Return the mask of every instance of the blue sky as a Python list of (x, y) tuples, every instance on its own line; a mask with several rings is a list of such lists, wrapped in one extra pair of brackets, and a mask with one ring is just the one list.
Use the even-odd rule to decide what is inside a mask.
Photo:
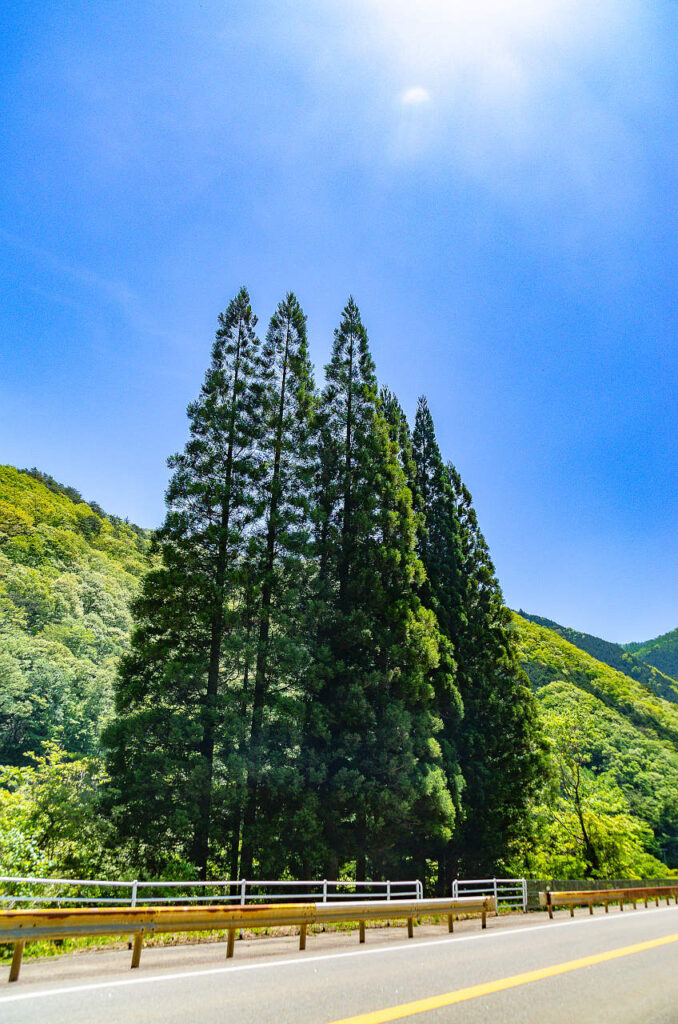
[(342, 305), (353, 292), (368, 328), (380, 378), (413, 414), (419, 393), (428, 395), (444, 455), (454, 461), (472, 492), (509, 603), (617, 641), (648, 638), (678, 625), (678, 534), (676, 336), (678, 9), (674, 3), (566, 0), (349, 0), (49, 3), (4, 2), (0, 70), (4, 111), (0, 127), (0, 459), (18, 466), (36, 465), (116, 513), (150, 527), (162, 519), (167, 455), (185, 442), (185, 406), (200, 387), (218, 312), (245, 282), (263, 326), (284, 291), (294, 288), (308, 315), (312, 352), (320, 377)]

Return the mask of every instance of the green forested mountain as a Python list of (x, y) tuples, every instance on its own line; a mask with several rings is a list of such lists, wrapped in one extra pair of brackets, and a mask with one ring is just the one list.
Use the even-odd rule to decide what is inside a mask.
[(678, 703), (678, 680), (664, 669), (660, 671), (651, 658), (645, 657), (644, 652), (654, 644), (666, 641), (666, 658), (670, 661), (672, 648), (670, 640), (672, 637), (676, 652), (675, 668), (678, 672), (678, 630), (673, 633), (646, 644), (624, 645), (613, 643), (592, 635), (580, 632), (543, 617), (526, 613), (521, 609), (519, 613), (522, 618), (547, 628), (598, 660), (642, 683), (658, 695), (671, 702)]
[(87, 504), (73, 488), (60, 486), (50, 477), (37, 471), (21, 472), (9, 466), (0, 466), (0, 764), (23, 764), (27, 751), (39, 751), (46, 740), (54, 740), (73, 753), (90, 754), (99, 752), (99, 733), (111, 710), (112, 688), (118, 657), (127, 646), (131, 624), (128, 604), (148, 566), (149, 537), (146, 532), (105, 514), (97, 505)]
[(638, 643), (631, 643), (624, 645), (625, 651), (658, 669), (662, 672), (673, 677), (678, 677), (678, 628), (649, 641)]
[[(592, 657), (552, 630), (514, 614), (515, 638), (520, 658), (538, 698), (543, 722), (551, 741), (559, 786), (550, 806), (542, 805), (539, 812), (543, 827), (542, 842), (553, 846), (549, 869), (576, 875), (581, 871), (582, 844), (577, 815), (581, 802), (593, 833), (594, 860), (616, 864), (618, 876), (624, 877), (624, 865), (635, 864), (635, 872), (653, 875), (658, 869), (650, 857), (646, 860), (641, 850), (660, 858), (673, 867), (678, 867), (678, 706), (659, 697), (650, 687)], [(541, 854), (526, 859), (539, 871)], [(575, 796), (575, 775), (580, 792)]]

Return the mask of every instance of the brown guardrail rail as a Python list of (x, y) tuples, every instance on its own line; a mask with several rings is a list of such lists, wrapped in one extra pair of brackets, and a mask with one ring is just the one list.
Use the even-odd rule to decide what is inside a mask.
[(387, 900), (332, 903), (278, 904), (224, 906), (174, 907), (49, 909), (0, 911), (0, 943), (12, 943), (14, 948), (8, 981), (18, 980), (25, 942), (80, 937), (123, 935), (133, 935), (132, 969), (139, 966), (144, 937), (151, 934), (227, 930), (227, 957), (233, 957), (236, 931), (242, 928), (300, 926), (300, 950), (306, 949), (307, 926), (317, 923), (359, 922), (360, 943), (365, 941), (365, 922), (372, 920), (408, 919), (408, 937), (413, 938), (414, 918), (421, 916), (447, 916), (449, 932), (453, 931), (453, 915), (463, 913), (480, 913), (484, 929), (487, 914), (496, 910), (494, 898), (485, 896), (448, 899)]
[(540, 905), (547, 908), (550, 920), (553, 918), (553, 908), (558, 905), (570, 907), (570, 916), (574, 916), (574, 907), (582, 905), (589, 907), (589, 912), (592, 916), (594, 903), (604, 904), (606, 914), (610, 903), (619, 903), (620, 908), (623, 912), (625, 902), (630, 902), (635, 910), (638, 901), (643, 901), (646, 908), (652, 898), (659, 907), (659, 900), (665, 898), (668, 906), (673, 895), (675, 901), (678, 905), (678, 884), (674, 886), (646, 887), (636, 887), (620, 889), (616, 889), (557, 891), (548, 890), (539, 894)]

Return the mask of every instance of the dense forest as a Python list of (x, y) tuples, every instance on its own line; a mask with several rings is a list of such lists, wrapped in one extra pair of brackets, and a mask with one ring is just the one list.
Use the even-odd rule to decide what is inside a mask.
[(678, 868), (678, 705), (662, 699), (652, 688), (592, 657), (551, 630), (515, 615), (517, 648), (520, 660), (529, 676), (539, 702), (542, 722), (552, 742), (552, 757), (558, 772), (558, 789), (553, 798), (539, 806), (541, 844), (535, 852), (527, 851), (526, 861), (538, 875), (548, 863), (548, 873), (566, 877), (601, 874), (601, 863), (609, 864), (612, 876), (625, 877), (629, 871), (649, 878), (661, 871), (654, 858)]
[(322, 389), (315, 386), (303, 312), (292, 294), (279, 304), (262, 340), (244, 288), (221, 315), (201, 393), (188, 409), (189, 432), (185, 449), (171, 458), (165, 522), (152, 537), (43, 473), (0, 467), (0, 865), (2, 873), (57, 872), (165, 876), (422, 877), (430, 891), (445, 891), (454, 875), (512, 871), (544, 876), (658, 876), (678, 866), (678, 683), (632, 651), (507, 611), (469, 491), (439, 448), (427, 401), (421, 398), (412, 427), (393, 393), (379, 387), (364, 325), (352, 299), (342, 313)]
[(632, 643), (625, 645), (625, 650), (636, 657), (655, 667), (661, 671), (674, 677), (678, 677), (678, 628), (644, 643)]
[[(596, 659), (640, 682), (658, 695), (673, 703), (678, 703), (678, 684), (674, 678), (659, 669), (648, 659), (643, 660), (640, 653), (640, 645), (621, 645), (604, 640), (598, 637), (563, 626), (549, 619), (536, 615), (531, 615), (521, 610), (519, 614), (525, 619), (538, 625), (546, 627)], [(674, 636), (678, 645), (678, 636), (674, 633), (649, 642), (647, 647), (667, 641)], [(632, 647), (637, 649), (634, 654)]]
[(73, 754), (100, 754), (100, 732), (112, 709), (113, 684), (119, 656), (127, 643), (132, 623), (129, 604), (148, 568), (149, 534), (104, 513), (96, 503), (86, 504), (75, 489), (59, 485), (50, 477), (36, 471), (20, 472), (10, 467), (0, 467), (0, 764), (21, 765), (29, 751), (39, 751), (44, 741), (54, 741)]

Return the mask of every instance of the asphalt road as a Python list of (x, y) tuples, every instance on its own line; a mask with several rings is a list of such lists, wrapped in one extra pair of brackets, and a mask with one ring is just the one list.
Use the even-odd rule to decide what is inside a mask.
[[(355, 945), (325, 950), (311, 940), (305, 953), (294, 952), (272, 959), (261, 942), (262, 955), (224, 965), (223, 959), (183, 964), (161, 950), (136, 972), (125, 972), (120, 958), (112, 968), (109, 954), (88, 954), (88, 973), (57, 975), (53, 965), (27, 964), (17, 985), (0, 984), (0, 1020), (5, 1024), (104, 1024), (232, 1024), (380, 1024), (394, 1020), (411, 1020), (428, 1024), (486, 1024), (491, 1021), (501, 1024), (678, 1024), (678, 908), (674, 907), (558, 918), (551, 923), (541, 914), (514, 927), (489, 920), (487, 932), (467, 929), (452, 936), (431, 929), (409, 941), (401, 933), (380, 941), (355, 949)], [(102, 974), (89, 970), (99, 962)]]

